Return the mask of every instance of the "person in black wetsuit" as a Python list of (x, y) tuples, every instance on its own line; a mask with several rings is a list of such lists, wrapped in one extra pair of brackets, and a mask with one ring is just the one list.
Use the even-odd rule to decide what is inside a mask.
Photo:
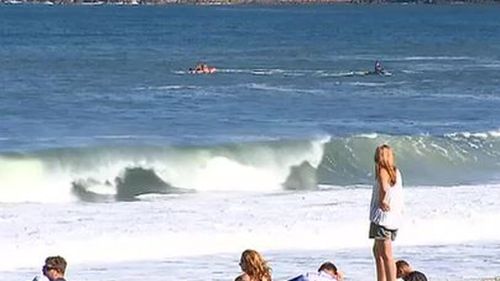
[(405, 281), (427, 281), (427, 279), (425, 275), (421, 272), (413, 270), (409, 264), (409, 263), (403, 260), (398, 260), (396, 263), (396, 272), (397, 278), (401, 278)]
[(377, 74), (381, 75), (385, 73), (385, 72), (380, 61), (377, 60), (375, 63), (374, 68), (374, 73)]

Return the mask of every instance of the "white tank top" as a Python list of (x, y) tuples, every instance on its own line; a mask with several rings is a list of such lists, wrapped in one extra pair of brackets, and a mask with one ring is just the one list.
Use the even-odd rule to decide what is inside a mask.
[(398, 229), (402, 223), (403, 203), (403, 198), (402, 179), (400, 171), (397, 168), (396, 173), (396, 183), (389, 188), (388, 194), (388, 198), (390, 209), (388, 212), (383, 212), (379, 205), (379, 190), (380, 188), (377, 180), (373, 186), (371, 202), (370, 207), (370, 221), (378, 225), (380, 225), (392, 230)]

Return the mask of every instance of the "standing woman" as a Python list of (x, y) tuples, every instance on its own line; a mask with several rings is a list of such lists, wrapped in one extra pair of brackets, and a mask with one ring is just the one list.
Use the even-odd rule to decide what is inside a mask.
[(384, 144), (377, 147), (375, 154), (375, 177), (376, 181), (373, 187), (370, 209), (370, 224), (369, 237), (374, 240), (373, 252), (376, 264), (377, 278), (378, 281), (396, 281), (396, 271), (395, 262), (393, 257), (392, 244), (396, 237), (397, 232), (402, 220), (403, 202), (402, 177), (400, 172), (395, 165), (394, 153), (388, 145)]
[(271, 276), (271, 270), (267, 263), (264, 259), (257, 251), (253, 250), (246, 250), (242, 253), (239, 265), (244, 272), (236, 278), (235, 281), (272, 281)]

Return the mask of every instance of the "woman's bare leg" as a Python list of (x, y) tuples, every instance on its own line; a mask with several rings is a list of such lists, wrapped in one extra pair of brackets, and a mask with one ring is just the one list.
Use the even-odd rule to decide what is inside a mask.
[(388, 281), (386, 277), (386, 275), (387, 269), (386, 271), (383, 255), (383, 250), (384, 244), (383, 244), (385, 240), (379, 240), (375, 239), (374, 242), (373, 251), (376, 264), (377, 277), (377, 281)]
[(381, 242), (381, 248), (379, 248), (381, 251), (381, 258), (382, 256), (384, 266), (386, 281), (396, 281), (396, 267), (393, 255), (392, 246), (392, 242), (389, 238), (384, 240), (380, 240)]

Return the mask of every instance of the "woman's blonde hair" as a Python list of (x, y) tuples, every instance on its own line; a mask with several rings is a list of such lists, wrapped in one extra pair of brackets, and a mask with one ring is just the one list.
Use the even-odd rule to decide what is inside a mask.
[(386, 144), (384, 144), (377, 147), (375, 153), (374, 159), (375, 163), (375, 173), (378, 180), (380, 175), (381, 169), (385, 169), (389, 175), (390, 181), (390, 185), (393, 186), (396, 182), (396, 172), (395, 159), (393, 151), (391, 147)]
[(242, 253), (241, 258), (241, 262), (243, 266), (243, 271), (248, 274), (251, 280), (260, 281), (271, 281), (271, 268), (267, 264), (263, 257), (255, 250), (247, 249)]

